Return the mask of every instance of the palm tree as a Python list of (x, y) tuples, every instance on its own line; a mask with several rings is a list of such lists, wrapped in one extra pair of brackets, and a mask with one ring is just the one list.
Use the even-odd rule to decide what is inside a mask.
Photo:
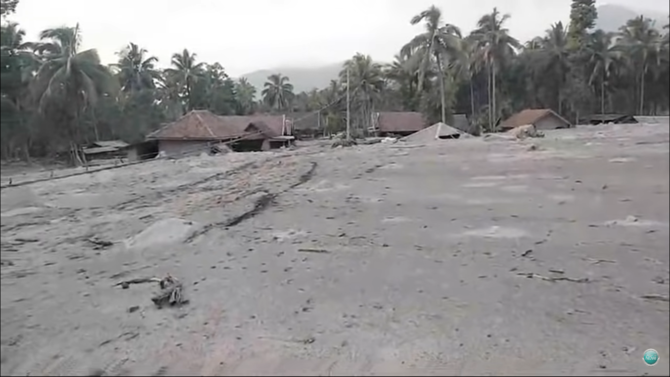
[(171, 61), (172, 68), (166, 69), (166, 74), (170, 75), (173, 83), (179, 86), (180, 97), (185, 100), (185, 110), (189, 111), (194, 109), (193, 89), (196, 82), (203, 77), (205, 66), (203, 62), (197, 63), (197, 56), (195, 53), (191, 54), (186, 48), (180, 53), (173, 54)]
[(238, 81), (235, 86), (236, 90), (237, 98), (238, 103), (240, 107), (239, 112), (243, 115), (252, 113), (254, 109), (255, 105), (256, 88), (251, 84), (249, 82), (246, 78), (242, 77)]
[(294, 97), (293, 86), (290, 82), (290, 79), (286, 76), (284, 76), (280, 73), (269, 75), (264, 85), (264, 88), (261, 93), (264, 102), (278, 112), (289, 108)]
[(496, 78), (498, 69), (507, 61), (515, 56), (515, 50), (521, 47), (519, 41), (509, 35), (509, 30), (504, 27), (504, 23), (510, 18), (510, 14), (501, 14), (495, 7), (492, 12), (480, 18), (477, 24), (477, 28), (471, 33), (479, 51), (480, 58), (488, 68), (489, 74), (489, 127), (493, 130), (495, 121), (497, 120), (497, 99)]
[[(34, 45), (35, 50), (44, 60), (33, 81), (32, 92), (37, 103), (40, 111), (44, 112), (47, 106), (53, 106), (61, 109), (68, 118), (68, 128), (74, 161), (80, 160), (76, 145), (82, 140), (79, 122), (82, 114), (90, 106), (95, 104), (101, 95), (115, 95), (118, 89), (118, 85), (108, 69), (100, 63), (100, 59), (95, 49), (79, 51), (81, 38), (78, 25), (74, 27), (63, 27), (45, 30), (40, 33), (40, 42)], [(94, 127), (95, 136), (98, 140), (97, 127)]]
[(26, 121), (30, 116), (29, 107), (29, 97), (26, 89), (36, 71), (39, 67), (39, 59), (27, 48), (31, 45), (22, 41), (26, 33), (15, 23), (9, 22), (0, 26), (0, 58), (2, 62), (0, 66), (0, 106), (2, 113), (2, 135), (3, 143), (2, 156), (7, 158), (16, 154), (16, 146), (23, 144), (26, 159), (29, 159), (29, 148), (31, 132)]
[(662, 56), (662, 38), (659, 32), (654, 28), (651, 19), (645, 19), (643, 15), (636, 18), (628, 21), (621, 29), (620, 50), (626, 53), (630, 58), (632, 64), (637, 72), (637, 78), (639, 85), (639, 106), (638, 110), (639, 114), (643, 114), (644, 110), (645, 88), (646, 77), (651, 64), (660, 64)]
[(400, 54), (395, 55), (393, 63), (387, 66), (385, 70), (385, 75), (394, 85), (392, 87), (400, 93), (402, 104), (405, 110), (414, 111), (418, 111), (418, 101), (419, 97), (418, 92), (419, 74), (418, 76), (419, 66), (418, 54), (408, 56)]
[(136, 91), (144, 89), (153, 89), (156, 87), (155, 82), (159, 76), (158, 72), (155, 68), (155, 64), (159, 60), (153, 56), (147, 57), (147, 50), (140, 48), (135, 43), (130, 43), (126, 48), (119, 53), (119, 62), (113, 66), (119, 70), (118, 75), (121, 85), (122, 91), (126, 92), (131, 91)]
[(446, 108), (444, 71), (448, 61), (457, 57), (461, 50), (461, 32), (459, 28), (453, 25), (443, 23), (441, 10), (434, 6), (431, 7), (415, 16), (411, 19), (410, 23), (414, 25), (424, 22), (425, 32), (416, 36), (401, 49), (401, 54), (407, 57), (413, 54), (418, 54), (421, 58), (419, 66), (419, 75), (418, 90), (422, 91), (427, 71), (434, 69), (437, 71), (440, 88), (441, 106), (441, 116), (442, 122), (446, 122)]
[(589, 61), (592, 67), (588, 85), (593, 85), (597, 79), (600, 83), (600, 106), (601, 114), (605, 114), (605, 100), (606, 94), (605, 87), (611, 73), (616, 57), (616, 50), (613, 45), (613, 34), (605, 32), (599, 29), (590, 36), (590, 40), (586, 50), (589, 55)]
[(34, 44), (22, 42), (25, 36), (25, 31), (19, 28), (17, 23), (8, 22), (4, 25), (0, 26), (0, 55), (2, 60), (1, 73), (2, 97), (3, 102), (8, 100), (10, 107), (18, 108), (18, 102), (24, 87), (32, 78), (35, 72), (39, 67), (40, 63), (39, 59), (28, 49)]
[(455, 66), (458, 76), (468, 81), (470, 101), (470, 105), (471, 117), (474, 117), (475, 113), (474, 84), (473, 80), (476, 74), (481, 71), (482, 65), (482, 59), (478, 58), (477, 40), (470, 35), (463, 40), (463, 52), (462, 59), (456, 62)]
[(569, 55), (570, 51), (568, 45), (568, 36), (567, 31), (561, 22), (554, 24), (547, 30), (542, 49), (539, 56), (540, 60), (540, 68), (544, 74), (549, 73), (555, 80), (557, 107), (559, 113), (562, 113), (563, 89), (569, 68)]
[(348, 72), (349, 80), (350, 102), (353, 110), (359, 114), (357, 121), (359, 130), (368, 129), (371, 125), (371, 119), (376, 104), (380, 101), (385, 82), (381, 65), (374, 62), (370, 56), (358, 53), (353, 57), (345, 62), (339, 76), (342, 83), (346, 83)]

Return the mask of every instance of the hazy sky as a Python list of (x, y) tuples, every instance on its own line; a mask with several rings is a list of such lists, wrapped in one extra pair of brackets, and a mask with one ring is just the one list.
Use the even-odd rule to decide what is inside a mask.
[[(408, 24), (412, 16), (434, 4), (443, 10), (445, 21), (460, 26), (465, 33), (472, 29), (480, 16), (495, 6), (502, 12), (512, 14), (508, 26), (514, 36), (524, 41), (544, 31), (551, 23), (568, 19), (570, 0), (235, 0), (119, 0), (111, 1), (89, 0), (20, 0), (17, 13), (10, 18), (18, 22), (27, 32), (29, 39), (35, 39), (39, 30), (64, 25), (73, 26), (79, 21), (82, 32), (84, 48), (97, 48), (104, 62), (110, 63), (116, 60), (115, 53), (131, 41), (146, 49), (160, 59), (160, 65), (168, 65), (171, 54), (186, 48), (197, 53), (200, 60), (212, 63), (217, 61), (224, 66), (229, 74), (235, 76), (259, 69), (281, 66), (306, 66), (342, 61), (357, 52), (368, 53), (378, 60), (389, 61), (402, 45), (421, 30)], [(668, 0), (602, 0), (598, 4), (613, 3), (622, 4), (637, 9), (668, 10)]]

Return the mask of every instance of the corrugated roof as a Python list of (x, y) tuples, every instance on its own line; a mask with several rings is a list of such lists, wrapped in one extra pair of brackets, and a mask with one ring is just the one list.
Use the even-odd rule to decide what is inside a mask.
[(426, 122), (421, 113), (417, 112), (378, 112), (377, 127), (380, 132), (387, 132), (391, 133), (396, 132), (416, 132), (425, 128), (426, 126)]
[(261, 123), (266, 126), (260, 126), (267, 129), (277, 135), (290, 134), (290, 122), (287, 116), (286, 129), (284, 129), (284, 115), (254, 114), (256, 115), (240, 116), (220, 116), (226, 124), (228, 124), (238, 130), (244, 132), (247, 127), (251, 124)]
[(262, 121), (254, 121), (249, 123), (244, 131), (251, 134), (258, 133), (262, 134), (253, 138), (273, 138), (282, 135), (276, 132), (265, 123)]
[(571, 123), (550, 109), (526, 109), (513, 115), (509, 118), (501, 123), (501, 130), (510, 129), (518, 127), (524, 125), (528, 125), (533, 124), (537, 122), (541, 119), (547, 116), (553, 116), (559, 119), (563, 122), (568, 126), (571, 126)]
[(93, 147), (91, 148), (85, 148), (83, 149), (83, 153), (87, 155), (99, 154), (104, 153), (115, 152), (119, 151), (120, 148), (114, 147)]
[(91, 144), (100, 147), (108, 147), (120, 149), (125, 148), (129, 146), (129, 144), (121, 140), (112, 140), (108, 141), (96, 141)]
[(244, 136), (248, 133), (247, 130), (250, 124), (255, 124), (260, 131), (262, 127), (267, 132), (278, 135), (282, 135), (283, 127), (283, 115), (265, 115), (265, 114), (245, 116), (218, 116), (206, 110), (193, 110), (175, 121), (148, 135), (147, 139), (168, 139), (191, 140), (226, 140)]

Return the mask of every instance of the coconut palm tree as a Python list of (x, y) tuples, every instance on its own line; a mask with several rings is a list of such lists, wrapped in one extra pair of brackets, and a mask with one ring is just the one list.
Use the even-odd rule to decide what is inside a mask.
[(475, 114), (474, 84), (473, 80), (476, 74), (480, 72), (482, 68), (482, 63), (483, 61), (479, 56), (480, 51), (478, 49), (477, 40), (471, 35), (464, 39), (463, 38), (462, 46), (463, 44), (461, 59), (455, 62), (454, 67), (458, 77), (462, 78), (468, 82), (469, 89), (470, 105), (471, 116), (472, 118)]
[(616, 50), (613, 41), (614, 36), (613, 33), (608, 33), (601, 30), (598, 30), (591, 35), (586, 49), (591, 67), (591, 71), (589, 81), (589, 85), (594, 85), (598, 80), (600, 85), (600, 106), (601, 114), (605, 114), (605, 106), (606, 92), (605, 88), (613, 69), (613, 66), (617, 56)]
[(147, 50), (140, 48), (135, 43), (130, 43), (126, 48), (119, 53), (119, 62), (113, 66), (119, 71), (117, 75), (121, 84), (121, 88), (123, 92), (136, 91), (144, 89), (152, 89), (156, 88), (155, 81), (159, 78), (159, 74), (154, 65), (159, 61), (156, 57), (152, 56), (147, 57)]
[(341, 82), (346, 85), (348, 75), (351, 109), (354, 112), (358, 113), (357, 126), (361, 130), (370, 128), (371, 124), (371, 119), (376, 104), (380, 102), (385, 83), (382, 67), (379, 63), (374, 62), (370, 56), (357, 53), (355, 56), (345, 62), (342, 69), (339, 74)]
[(619, 41), (619, 50), (625, 52), (636, 72), (637, 80), (639, 84), (639, 106), (638, 110), (639, 114), (644, 114), (645, 86), (646, 78), (651, 66), (660, 64), (662, 56), (662, 38), (658, 30), (654, 28), (651, 20), (640, 16), (627, 22), (620, 30), (621, 37)]
[(2, 157), (7, 158), (15, 155), (19, 145), (23, 146), (25, 157), (29, 159), (29, 147), (32, 131), (26, 121), (30, 118), (30, 99), (27, 88), (40, 63), (34, 54), (28, 48), (31, 44), (22, 42), (26, 33), (15, 23), (8, 22), (0, 26), (0, 58), (2, 62), (0, 66), (0, 107), (2, 115)]
[(510, 14), (501, 14), (495, 7), (492, 12), (481, 17), (477, 24), (477, 28), (472, 32), (472, 36), (479, 51), (479, 56), (488, 69), (489, 75), (489, 125), (490, 129), (494, 129), (494, 123), (497, 119), (497, 97), (496, 78), (498, 70), (508, 61), (515, 56), (516, 50), (521, 47), (520, 43), (509, 34), (509, 30), (504, 27), (505, 22), (510, 18)]
[(459, 28), (451, 24), (444, 24), (441, 10), (433, 6), (413, 17), (410, 22), (413, 26), (422, 22), (424, 23), (425, 31), (415, 37), (401, 48), (401, 54), (405, 56), (416, 54), (420, 55), (418, 91), (422, 91), (426, 74), (430, 70), (435, 70), (438, 75), (441, 102), (441, 116), (442, 122), (446, 122), (446, 114), (445, 81), (444, 72), (449, 60), (457, 58), (461, 51), (461, 40), (462, 36)]
[(563, 88), (565, 84), (569, 68), (570, 50), (568, 44), (568, 34), (562, 23), (563, 22), (554, 23), (546, 32), (543, 45), (539, 55), (539, 65), (538, 69), (542, 71), (543, 74), (548, 75), (553, 78), (556, 92), (556, 105), (559, 113), (562, 113), (563, 93)]
[(246, 78), (242, 77), (238, 81), (235, 86), (239, 108), (238, 112), (242, 115), (253, 113), (256, 104), (255, 99), (256, 93), (256, 89)]
[(0, 84), (3, 92), (2, 101), (10, 101), (11, 107), (18, 107), (18, 101), (24, 91), (26, 85), (39, 67), (40, 61), (29, 49), (33, 45), (30, 43), (24, 43), (25, 31), (19, 28), (17, 23), (8, 22), (4, 25), (0, 26), (0, 55), (2, 60)]
[[(34, 45), (35, 52), (42, 58), (43, 62), (36, 74), (32, 84), (32, 94), (38, 106), (39, 111), (44, 112), (48, 106), (60, 109), (61, 113), (66, 115), (67, 128), (75, 162), (80, 158), (77, 149), (78, 142), (83, 141), (80, 124), (81, 115), (91, 106), (95, 104), (101, 95), (116, 95), (118, 84), (107, 68), (101, 64), (100, 59), (95, 49), (79, 51), (81, 39), (78, 25), (74, 27), (63, 27), (44, 30), (39, 34), (40, 42)], [(98, 137), (97, 128), (94, 127), (96, 140)]]
[(391, 81), (393, 89), (397, 90), (400, 95), (402, 104), (404, 109), (410, 111), (417, 111), (419, 106), (419, 95), (418, 91), (419, 75), (419, 55), (416, 54), (407, 56), (400, 54), (396, 54), (393, 62), (385, 67), (385, 77)]
[(166, 69), (166, 74), (170, 76), (170, 80), (173, 84), (178, 86), (181, 99), (185, 102), (185, 111), (193, 110), (195, 105), (193, 95), (193, 90), (196, 82), (204, 76), (205, 66), (203, 62), (197, 63), (197, 54), (188, 52), (188, 49), (184, 49), (181, 53), (174, 53), (171, 60), (171, 68)]
[(264, 88), (261, 93), (264, 102), (273, 109), (279, 112), (289, 108), (294, 97), (293, 86), (290, 82), (290, 79), (280, 73), (269, 75), (264, 85)]

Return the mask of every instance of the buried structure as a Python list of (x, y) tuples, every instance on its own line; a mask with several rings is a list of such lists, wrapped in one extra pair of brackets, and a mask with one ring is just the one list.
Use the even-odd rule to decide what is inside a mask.
[(551, 109), (527, 109), (513, 115), (501, 123), (499, 127), (499, 131), (508, 131), (521, 126), (529, 125), (533, 125), (536, 130), (546, 130), (566, 128), (572, 128), (573, 126), (569, 121), (562, 117)]
[(401, 140), (405, 141), (414, 142), (427, 142), (432, 140), (449, 139), (456, 139), (460, 138), (463, 133), (460, 131), (446, 124), (439, 122), (429, 127), (412, 134), (401, 139)]
[(205, 110), (195, 110), (190, 112), (173, 122), (148, 135), (147, 140), (157, 141), (159, 153), (168, 156), (175, 156), (202, 153), (217, 144), (226, 143), (235, 151), (262, 151), (287, 146), (295, 140), (291, 133), (290, 122), (282, 115), (226, 116), (219, 116)]
[(426, 122), (422, 114), (418, 112), (379, 112), (374, 114), (373, 118), (372, 127), (368, 130), (370, 134), (383, 137), (396, 135), (399, 136), (407, 136), (422, 130), (426, 127)]

